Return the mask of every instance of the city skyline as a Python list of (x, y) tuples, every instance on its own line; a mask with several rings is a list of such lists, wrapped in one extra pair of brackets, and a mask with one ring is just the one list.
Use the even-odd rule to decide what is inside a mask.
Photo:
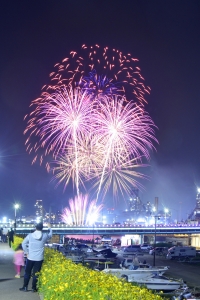
[[(200, 183), (199, 172), (200, 161), (199, 157), (200, 143), (197, 136), (200, 123), (198, 115), (199, 103), (198, 74), (200, 60), (198, 55), (200, 46), (198, 32), (200, 25), (198, 14), (200, 9), (199, 1), (182, 1), (162, 3), (158, 1), (127, 1), (127, 5), (122, 6), (122, 1), (115, 1), (114, 7), (110, 4), (102, 2), (90, 3), (86, 8), (79, 0), (77, 5), (70, 3), (51, 4), (47, 7), (39, 2), (29, 6), (24, 2), (18, 3), (12, 2), (2, 5), (1, 14), (2, 29), (0, 33), (2, 43), (0, 82), (0, 210), (10, 214), (14, 211), (13, 206), (15, 202), (20, 202), (22, 210), (27, 214), (31, 211), (31, 205), (37, 199), (42, 199), (47, 207), (67, 207), (68, 200), (74, 196), (73, 188), (70, 184), (64, 194), (62, 185), (55, 190), (55, 186), (51, 181), (51, 176), (39, 163), (31, 166), (31, 158), (25, 150), (25, 138), (23, 134), (26, 125), (23, 119), (26, 114), (30, 112), (29, 107), (32, 100), (40, 96), (42, 86), (47, 83), (49, 74), (54, 64), (61, 61), (68, 54), (71, 49), (78, 50), (84, 42), (89, 45), (97, 43), (103, 46), (114, 47), (137, 58), (146, 83), (151, 89), (151, 93), (147, 97), (146, 109), (158, 128), (155, 135), (159, 142), (156, 152), (151, 153), (150, 167), (144, 172), (150, 178), (141, 182), (146, 188), (140, 192), (141, 199), (145, 202), (154, 202), (155, 197), (159, 197), (159, 202), (162, 207), (168, 207), (174, 214), (181, 213), (183, 218), (194, 209), (196, 197), (196, 189)], [(108, 206), (124, 206), (124, 199), (114, 203), (112, 194), (107, 194), (105, 201)], [(112, 22), (108, 17), (113, 11)]]
[(127, 208), (120, 209), (109, 208), (104, 205), (96, 206), (95, 200), (89, 200), (87, 195), (82, 195), (69, 200), (69, 205), (60, 209), (52, 210), (51, 205), (48, 209), (43, 206), (43, 200), (36, 200), (31, 215), (22, 215), (20, 202), (14, 204), (14, 221), (12, 214), (7, 216), (3, 215), (0, 218), (0, 223), (15, 222), (23, 223), (32, 222), (36, 223), (42, 221), (46, 223), (48, 221), (52, 223), (64, 223), (70, 225), (88, 225), (87, 223), (92, 221), (91, 217), (93, 214), (93, 222), (97, 225), (103, 224), (126, 225), (128, 224), (151, 225), (155, 222), (154, 217), (158, 216), (158, 223), (165, 225), (170, 224), (182, 223), (185, 224), (190, 224), (194, 222), (199, 222), (200, 218), (200, 188), (197, 188), (196, 203), (194, 208), (190, 214), (187, 214), (186, 218), (183, 218), (181, 208), (174, 213), (173, 211), (166, 207), (164, 208), (159, 206), (159, 198), (155, 196), (154, 203), (149, 202), (143, 203), (139, 196), (139, 190), (135, 188), (133, 195), (127, 202)]

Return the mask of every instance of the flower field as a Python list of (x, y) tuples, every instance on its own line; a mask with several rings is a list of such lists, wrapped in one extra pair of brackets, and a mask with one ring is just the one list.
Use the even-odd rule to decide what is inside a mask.
[(12, 243), (11, 244), (12, 249), (15, 251), (22, 242), (23, 240), (24, 239), (18, 236), (14, 236), (14, 242)]
[(131, 285), (123, 280), (116, 279), (117, 277), (89, 269), (79, 264), (78, 265), (65, 258), (62, 253), (46, 248), (45, 251), (45, 259), (41, 271), (39, 275), (38, 284), (39, 291), (43, 296), (45, 300), (90, 300), (88, 299), (97, 300), (162, 300), (161, 296), (154, 294), (146, 289)]

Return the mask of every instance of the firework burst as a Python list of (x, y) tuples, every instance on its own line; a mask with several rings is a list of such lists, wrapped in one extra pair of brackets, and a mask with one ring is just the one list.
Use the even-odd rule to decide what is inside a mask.
[[(57, 180), (57, 185), (64, 182), (64, 190), (71, 180), (76, 188), (78, 197), (80, 193), (80, 186), (85, 187), (85, 182), (91, 181), (97, 190), (97, 201), (102, 190), (103, 199), (111, 186), (115, 195), (117, 191), (129, 193), (131, 185), (140, 186), (134, 178), (142, 178), (143, 175), (135, 171), (136, 167), (143, 166), (143, 158), (150, 160), (150, 151), (154, 150), (153, 142), (157, 142), (154, 130), (156, 126), (144, 109), (145, 95), (149, 90), (144, 84), (144, 80), (137, 65), (137, 59), (133, 59), (130, 54), (126, 55), (115, 49), (101, 48), (97, 45), (90, 48), (82, 47), (82, 55), (73, 52), (60, 64), (56, 64), (55, 71), (50, 74), (52, 84), (44, 86), (41, 96), (30, 104), (33, 109), (30, 115), (25, 117), (28, 121), (26, 129), (24, 133), (29, 135), (26, 141), (27, 152), (34, 153), (33, 164), (38, 158), (41, 164), (45, 158), (48, 171), (53, 171), (53, 180)], [(131, 99), (129, 93), (131, 89)]]
[[(96, 119), (95, 128), (98, 133), (97, 140), (98, 138), (98, 144), (104, 145), (104, 154), (102, 158), (102, 163), (103, 163), (101, 171), (99, 175), (100, 179), (98, 191), (97, 195), (97, 199), (103, 183), (106, 170), (107, 168), (107, 174), (111, 174), (111, 178), (107, 182), (106, 186), (108, 187), (108, 182), (113, 182), (115, 185), (113, 191), (117, 191), (116, 186), (120, 186), (120, 192), (122, 187), (126, 187), (126, 191), (128, 191), (127, 184), (120, 184), (124, 180), (119, 180), (119, 172), (117, 171), (119, 168), (124, 170), (124, 172), (120, 172), (121, 177), (127, 178), (125, 170), (125, 164), (129, 170), (127, 171), (130, 175), (130, 166), (134, 167), (139, 164), (137, 163), (142, 161), (142, 156), (149, 160), (150, 156), (149, 152), (153, 147), (152, 140), (156, 140), (154, 136), (154, 124), (150, 117), (137, 105), (131, 102), (126, 102), (124, 98), (119, 96), (110, 97), (104, 96), (99, 104), (99, 108), (95, 115)], [(117, 174), (117, 180), (112, 181), (113, 174)], [(132, 176), (137, 174), (133, 171)], [(134, 163), (132, 162), (134, 157)], [(117, 181), (119, 185), (116, 185)]]
[(145, 96), (150, 93), (150, 88), (144, 84), (144, 79), (141, 74), (141, 70), (138, 65), (138, 59), (132, 57), (130, 53), (124, 54), (120, 51), (116, 49), (111, 49), (107, 47), (102, 48), (98, 45), (88, 47), (84, 44), (79, 52), (73, 51), (70, 52), (69, 56), (62, 60), (62, 62), (55, 64), (55, 70), (50, 73), (51, 83), (50, 85), (45, 85), (43, 89), (54, 90), (59, 86), (63, 85), (66, 86), (71, 85), (75, 87), (78, 86), (88, 91), (94, 96), (105, 94), (110, 95), (116, 94), (125, 95), (126, 99), (137, 101), (142, 104), (147, 103)]
[[(56, 161), (52, 165), (52, 169), (55, 175), (53, 179), (57, 180), (59, 185), (63, 181), (65, 188), (71, 178), (74, 183), (77, 174), (80, 185), (84, 186), (84, 181), (95, 180), (95, 188), (98, 184), (97, 195), (98, 200), (101, 189), (103, 189), (103, 199), (110, 186), (113, 186), (113, 193), (116, 195), (118, 189), (123, 195), (123, 190), (129, 193), (130, 189), (129, 185), (142, 187), (134, 178), (142, 178), (142, 174), (135, 172), (136, 167), (142, 166), (141, 162), (144, 156), (147, 160), (151, 157), (149, 152), (153, 147), (151, 140), (155, 140), (153, 127), (155, 126), (150, 117), (137, 106), (130, 102), (123, 103), (124, 98), (115, 96), (114, 98), (104, 97), (96, 110), (93, 109), (93, 115), (91, 115), (91, 122), (94, 125), (90, 127), (92, 130), (89, 135), (85, 134), (83, 139), (77, 139), (76, 144), (78, 155), (78, 159), (74, 151), (73, 140), (69, 143), (64, 156), (57, 157)], [(78, 174), (76, 171), (76, 163), (78, 166)]]
[[(86, 136), (91, 132), (90, 128), (92, 124), (90, 120), (91, 116), (90, 98), (86, 91), (82, 91), (81, 89), (75, 89), (62, 87), (51, 94), (47, 93), (44, 93), (42, 98), (37, 99), (31, 104), (36, 106), (34, 113), (34, 117), (29, 120), (25, 133), (30, 132), (30, 135), (26, 142), (29, 153), (30, 153), (34, 150), (36, 154), (33, 161), (36, 160), (39, 148), (45, 148), (45, 155), (52, 153), (55, 159), (59, 153), (65, 153), (68, 147), (68, 143), (73, 146), (73, 151), (75, 154), (76, 187), (79, 194), (79, 190), (78, 152), (77, 141), (84, 138)], [(30, 141), (30, 137), (34, 134), (39, 138), (39, 142), (32, 147)], [(41, 156), (40, 161), (42, 162), (44, 156)]]
[[(72, 89), (72, 87), (64, 88), (57, 89), (53, 94), (43, 93), (41, 98), (39, 98), (32, 102), (31, 106), (35, 106), (36, 108), (31, 115), (32, 118), (28, 121), (28, 125), (24, 133), (29, 133), (30, 135), (26, 141), (27, 149), (31, 153), (34, 149), (35, 153), (39, 147), (45, 148), (45, 154), (52, 152), (54, 156), (61, 152), (65, 151), (68, 141), (72, 139), (76, 140), (80, 136), (90, 131), (91, 122), (90, 121), (91, 110), (90, 105), (90, 98), (86, 91), (85, 92), (79, 89)], [(39, 142), (33, 147), (31, 147), (30, 138), (33, 134), (39, 138)]]
[(95, 117), (94, 124), (95, 129), (98, 133), (98, 141), (104, 145), (106, 149), (107, 153), (111, 153), (116, 156), (121, 157), (123, 154), (131, 156), (134, 156), (134, 158), (141, 157), (141, 154), (144, 155), (148, 160), (150, 157), (149, 151), (153, 148), (152, 140), (156, 140), (154, 135), (154, 131), (155, 125), (152, 120), (146, 112), (133, 102), (129, 102), (127, 103), (125, 98), (118, 96), (110, 97), (104, 96), (99, 104), (99, 106), (95, 113)]
[(103, 207), (103, 205), (96, 205), (96, 200), (93, 200), (89, 202), (88, 197), (88, 195), (84, 195), (80, 194), (79, 196), (75, 197), (75, 199), (70, 199), (69, 202), (69, 207), (64, 208), (62, 213), (61, 220), (67, 224), (72, 225), (80, 226), (81, 225), (93, 225), (95, 221), (97, 221), (99, 214)]
[(89, 181), (91, 177), (98, 177), (100, 168), (102, 168), (103, 150), (101, 149), (102, 145), (97, 144), (95, 136), (93, 136), (94, 140), (90, 137), (91, 138), (77, 139), (76, 143), (78, 151), (78, 158), (74, 151), (74, 145), (69, 141), (68, 146), (64, 155), (58, 155), (56, 159), (50, 163), (49, 167), (49, 171), (53, 171), (54, 175), (51, 181), (55, 181), (57, 187), (60, 183), (64, 183), (64, 189), (66, 188), (70, 180), (72, 180), (73, 185), (76, 184), (76, 178), (77, 174), (76, 169), (76, 165), (78, 165), (78, 180), (79, 184), (85, 187), (84, 181)]

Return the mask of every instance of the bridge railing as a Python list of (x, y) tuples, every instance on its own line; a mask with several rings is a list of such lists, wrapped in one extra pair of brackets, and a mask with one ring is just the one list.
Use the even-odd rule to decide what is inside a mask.
[[(51, 225), (52, 229), (55, 228), (75, 228), (73, 229), (84, 228), (97, 229), (102, 228), (106, 229), (110, 228), (112, 229), (116, 228), (121, 229), (127, 228), (125, 229), (137, 229), (141, 228), (146, 229), (154, 229), (155, 225), (129, 225), (130, 224), (125, 225), (115, 224), (95, 225), (70, 225), (62, 223), (52, 223)], [(175, 228), (200, 228), (200, 224), (168, 224), (166, 225), (162, 224), (156, 224), (156, 228), (157, 230), (160, 228), (166, 229)], [(17, 223), (15, 228), (35, 228), (36, 223)], [(0, 223), (0, 228), (6, 227), (11, 228), (9, 227), (13, 227), (13, 224), (7, 223)], [(44, 224), (44, 229), (45, 227), (45, 222)]]
[[(146, 226), (140, 225), (108, 225), (110, 224), (104, 225), (93, 225), (95, 226), (87, 225), (82, 225), (78, 226), (70, 225), (59, 223), (52, 223), (51, 226), (53, 230), (54, 234), (63, 235), (71, 234), (76, 235), (98, 234), (101, 235), (115, 235), (136, 234), (140, 235), (145, 234), (155, 234), (155, 226), (153, 225)], [(156, 228), (157, 234), (200, 234), (200, 224), (193, 225), (195, 224), (177, 224), (163, 225), (159, 224)], [(26, 234), (32, 232), (35, 228), (35, 223), (26, 223), (24, 224), (17, 224), (16, 229), (15, 228), (17, 234)], [(46, 224), (44, 224), (44, 230), (48, 230)], [(5, 224), (0, 224), (1, 228), (5, 226)]]

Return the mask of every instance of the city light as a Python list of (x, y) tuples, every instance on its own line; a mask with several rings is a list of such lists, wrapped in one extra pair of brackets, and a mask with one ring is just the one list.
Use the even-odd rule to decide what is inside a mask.
[(40, 216), (36, 218), (36, 223), (41, 223), (42, 221), (42, 217)]
[(106, 224), (107, 223), (106, 219), (108, 218), (104, 215), (103, 214), (102, 219), (103, 224)]
[(164, 209), (165, 215), (165, 226), (166, 224), (167, 214), (169, 211), (169, 209), (167, 208)]
[(7, 217), (3, 217), (2, 220), (3, 223), (7, 223)]

